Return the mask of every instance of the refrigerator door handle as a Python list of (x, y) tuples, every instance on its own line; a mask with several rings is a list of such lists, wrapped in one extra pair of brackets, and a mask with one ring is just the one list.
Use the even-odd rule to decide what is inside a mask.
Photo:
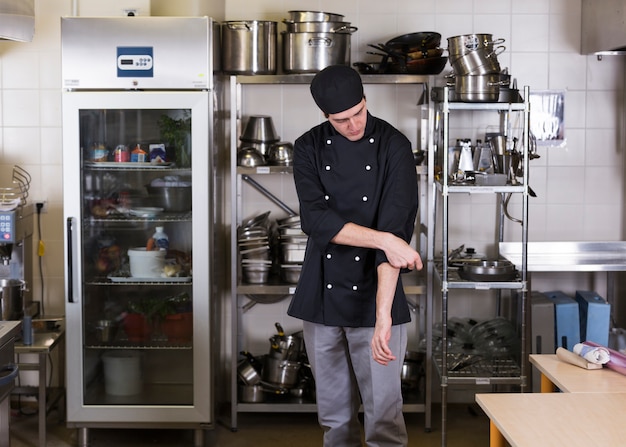
[(74, 257), (73, 230), (73, 223), (74, 219), (68, 216), (66, 224), (67, 248), (67, 292), (68, 302), (74, 303), (74, 274), (73, 269), (74, 261)]

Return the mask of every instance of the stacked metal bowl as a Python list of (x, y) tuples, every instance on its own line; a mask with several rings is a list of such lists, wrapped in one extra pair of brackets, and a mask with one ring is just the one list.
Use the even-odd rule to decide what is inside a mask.
[[(249, 117), (243, 132), (240, 138), (241, 143), (240, 152), (244, 149), (249, 153), (253, 150), (262, 156), (265, 163), (270, 148), (273, 144), (279, 142), (280, 139), (274, 126), (272, 118), (266, 115), (254, 115)], [(256, 166), (258, 166), (258, 160), (255, 160)], [(242, 166), (241, 161), (238, 161)]]
[(281, 279), (288, 283), (297, 283), (302, 269), (308, 236), (302, 231), (300, 223), (300, 216), (292, 216), (277, 221), (280, 245), (280, 271)]
[(504, 78), (497, 56), (506, 49), (502, 44), (504, 39), (494, 40), (492, 34), (467, 34), (448, 38), (448, 49), (449, 61), (453, 71), (453, 84), (457, 99), (466, 102), (495, 102), (499, 100), (501, 86), (509, 87), (509, 77)]
[(243, 223), (238, 229), (238, 247), (241, 260), (242, 278), (243, 282), (251, 284), (262, 284), (268, 281), (269, 276), (272, 265), (270, 239), (270, 225), (268, 217), (271, 212), (265, 212)]

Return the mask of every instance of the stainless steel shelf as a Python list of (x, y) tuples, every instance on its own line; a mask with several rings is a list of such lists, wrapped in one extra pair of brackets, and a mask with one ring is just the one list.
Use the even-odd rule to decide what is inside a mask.
[[(524, 284), (519, 277), (519, 273), (515, 280), (505, 281), (469, 281), (460, 277), (456, 267), (452, 267), (448, 269), (448, 281), (443, 285), (448, 289), (473, 289), (477, 290), (500, 289), (524, 289)], [(443, 266), (438, 263), (436, 270), (438, 281), (443, 284)]]
[[(448, 184), (447, 189), (448, 193), (458, 193), (481, 194), (506, 193), (522, 193), (526, 191), (523, 185), (482, 186), (470, 185), (462, 185)], [(440, 192), (444, 190), (444, 186), (441, 182), (437, 182), (437, 188)]]
[[(236, 76), (237, 83), (242, 84), (310, 84), (316, 73), (310, 74), (290, 74), (268, 75), (240, 75)], [(364, 84), (424, 84), (428, 83), (431, 77), (429, 76), (394, 74), (374, 74), (368, 75), (361, 75)]]
[[(565, 271), (569, 272), (580, 271), (590, 272), (609, 271), (626, 271), (626, 241), (594, 241), (590, 242), (527, 242), (527, 266), (529, 272), (548, 272)], [(499, 246), (501, 255), (519, 267), (522, 263), (522, 245), (518, 242), (501, 242)]]
[[(523, 381), (520, 367), (513, 359), (507, 358), (500, 358), (482, 359), (478, 360), (464, 368), (454, 371), (448, 369), (446, 378), (442, 376), (442, 356), (440, 352), (433, 354), (435, 365), (441, 379), (449, 384), (484, 385), (509, 384), (514, 385), (521, 385)], [(448, 354), (448, 367), (453, 364), (453, 359), (452, 354)]]
[[(275, 302), (273, 298), (287, 297), (295, 292), (296, 284), (284, 284), (278, 278), (270, 277), (269, 284), (243, 284), (237, 262), (237, 244), (235, 228), (241, 221), (243, 195), (242, 191), (242, 177), (246, 175), (293, 175), (293, 166), (262, 166), (249, 168), (236, 165), (236, 153), (239, 142), (238, 136), (244, 90), (242, 86), (265, 85), (308, 85), (316, 74), (230, 76), (231, 97), (230, 126), (231, 221), (233, 226), (231, 230), (231, 287), (232, 335), (231, 370), (236, 372), (238, 345), (242, 330), (239, 326), (239, 316), (258, 303), (263, 303), (262, 295), (268, 297), (267, 303)], [(316, 405), (309, 401), (289, 396), (270, 396), (262, 403), (249, 403), (239, 402), (237, 392), (238, 385), (237, 374), (231, 374), (231, 429), (237, 429), (237, 414), (241, 412), (316, 412)], [(401, 75), (361, 75), (364, 84), (373, 84), (388, 85), (413, 84), (420, 85), (426, 93), (433, 76)], [(406, 399), (402, 410), (408, 412), (424, 412), (426, 429), (430, 430), (431, 411), (430, 384), (430, 358), (427, 360), (427, 395), (416, 398), (412, 395)], [(401, 276), (406, 294), (427, 296), (428, 281), (425, 274), (408, 273)], [(428, 302), (426, 306), (419, 305), (420, 316), (426, 319), (426, 326), (432, 325), (432, 306)], [(429, 170), (427, 165), (418, 165), (415, 170), (421, 175), (428, 175)], [(243, 299), (246, 295), (250, 298), (249, 302), (242, 305)], [(429, 333), (430, 327), (425, 332)]]
[(238, 166), (236, 170), (237, 174), (251, 175), (256, 174), (293, 174), (293, 166), (266, 166), (248, 167), (244, 167)]

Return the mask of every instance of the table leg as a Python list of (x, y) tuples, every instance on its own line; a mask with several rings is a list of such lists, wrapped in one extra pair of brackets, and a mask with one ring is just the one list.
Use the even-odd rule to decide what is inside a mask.
[(7, 394), (0, 402), (0, 447), (10, 447), (11, 442), (10, 441), (10, 396)]
[(494, 423), (490, 419), (490, 447), (506, 447), (506, 442), (504, 437)]
[(540, 390), (541, 393), (550, 393), (554, 392), (555, 388), (553, 383), (550, 380), (545, 374), (541, 373), (541, 377)]
[(39, 402), (39, 447), (46, 447), (46, 430), (47, 408), (46, 390), (47, 378), (47, 353), (39, 353), (39, 392), (38, 396)]

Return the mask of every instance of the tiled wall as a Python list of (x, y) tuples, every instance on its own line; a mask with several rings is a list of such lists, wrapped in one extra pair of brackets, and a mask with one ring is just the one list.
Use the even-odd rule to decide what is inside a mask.
[[(530, 201), (530, 240), (624, 240), (623, 207), (624, 57), (606, 57), (602, 60), (579, 54), (580, 42), (581, 0), (347, 0), (339, 2), (332, 0), (226, 0), (224, 19), (229, 20), (276, 20), (281, 25), (289, 10), (319, 10), (340, 13), (359, 30), (352, 35), (352, 61), (371, 61), (377, 58), (366, 54), (369, 44), (386, 41), (395, 36), (418, 31), (436, 31), (442, 34), (442, 47), (448, 37), (469, 33), (489, 33), (505, 39), (506, 51), (499, 56), (501, 65), (507, 67), (520, 86), (528, 85), (534, 90), (562, 90), (566, 92), (565, 119), (566, 147), (539, 150), (540, 158), (531, 163), (531, 185), (538, 195)], [(47, 313), (62, 313), (64, 305), (62, 247), (63, 234), (61, 176), (60, 16), (71, 14), (72, 0), (36, 0), (36, 34), (32, 43), (0, 42), (0, 188), (7, 182), (13, 165), (20, 164), (34, 176), (31, 199), (47, 199), (50, 211), (42, 216), (42, 230), (46, 251), (43, 261)], [(266, 87), (255, 89), (246, 97), (244, 114), (262, 113), (273, 116), (282, 139), (292, 141), (302, 132), (322, 119), (304, 88), (291, 86), (282, 88)], [(415, 124), (417, 93), (412, 87), (377, 87), (367, 87), (368, 103), (371, 111), (395, 124), (417, 144)], [(452, 243), (474, 244), (488, 251), (493, 224), (493, 206), (487, 199), (469, 197), (458, 201), (454, 217)], [(577, 288), (593, 288), (603, 293), (603, 277), (564, 274), (534, 275), (533, 288), (540, 290), (559, 289), (570, 292)], [(252, 310), (266, 316), (250, 324), (258, 328), (248, 341), (259, 349), (266, 349), (267, 333), (272, 333), (274, 321), (283, 318), (286, 302)], [(453, 136), (478, 137), (490, 123), (485, 117), (467, 114), (453, 126)], [(293, 204), (295, 200), (289, 179), (279, 179), (265, 186), (277, 189), (283, 198)], [(470, 311), (486, 317), (492, 312), (491, 307), (472, 303), (457, 310), (460, 315)], [(245, 209), (250, 213), (271, 208), (263, 197), (257, 196)], [(224, 12), (224, 2), (207, 1), (207, 9)], [(38, 273), (34, 279), (35, 298), (39, 296), (41, 288)], [(297, 329), (297, 322), (284, 320), (286, 330)]]

